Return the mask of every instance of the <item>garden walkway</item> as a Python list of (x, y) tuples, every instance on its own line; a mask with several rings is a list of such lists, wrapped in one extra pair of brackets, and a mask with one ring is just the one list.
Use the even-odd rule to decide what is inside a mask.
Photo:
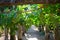
[(23, 40), (26, 40), (24, 39), (29, 40), (44, 40), (45, 39), (43, 34), (42, 36), (41, 34), (38, 30), (38, 28), (36, 28), (33, 24), (30, 29), (29, 27), (29, 29), (25, 35), (25, 39), (23, 36)]

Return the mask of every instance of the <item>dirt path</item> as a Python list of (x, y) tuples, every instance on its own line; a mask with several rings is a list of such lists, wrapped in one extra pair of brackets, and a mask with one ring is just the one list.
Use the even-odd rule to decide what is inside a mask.
[(35, 26), (31, 26), (31, 27), (27, 32), (25, 35), (26, 39), (29, 40), (44, 40), (44, 36), (41, 36), (38, 30)]

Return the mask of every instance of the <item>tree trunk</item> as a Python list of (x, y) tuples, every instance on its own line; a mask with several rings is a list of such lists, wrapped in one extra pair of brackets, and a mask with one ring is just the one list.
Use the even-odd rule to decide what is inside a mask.
[(49, 40), (49, 32), (48, 25), (45, 25), (45, 30), (46, 28), (45, 33), (45, 40)]
[(57, 26), (54, 32), (55, 32), (55, 40), (60, 40), (59, 33), (59, 31), (57, 30), (59, 30)]
[(10, 31), (10, 40), (16, 40), (15, 35), (13, 32), (14, 32), (13, 28), (11, 28)]
[(55, 40), (58, 40), (58, 33), (55, 29)]
[(15, 35), (11, 35), (10, 33), (10, 40), (15, 40)]
[(42, 30), (44, 33), (44, 25), (42, 25)]
[(18, 40), (22, 40), (22, 27), (19, 23), (18, 28)]
[(5, 27), (5, 40), (8, 40), (8, 28)]
[(26, 29), (24, 25), (22, 27), (22, 32), (23, 30), (22, 36), (26, 36), (24, 34), (26, 33)]

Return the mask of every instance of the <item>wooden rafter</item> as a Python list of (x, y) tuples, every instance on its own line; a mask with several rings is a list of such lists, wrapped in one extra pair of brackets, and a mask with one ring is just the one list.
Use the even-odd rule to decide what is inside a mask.
[(2, 6), (9, 5), (7, 6), (11, 5), (15, 5), (26, 4), (53, 4), (60, 3), (60, 0), (11, 0), (5, 1), (7, 0), (3, 1), (5, 0), (0, 0), (0, 6)]

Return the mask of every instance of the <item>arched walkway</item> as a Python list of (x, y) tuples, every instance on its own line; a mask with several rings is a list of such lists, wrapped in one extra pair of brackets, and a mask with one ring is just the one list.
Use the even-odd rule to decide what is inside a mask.
[(44, 40), (45, 39), (43, 34), (43, 37), (40, 32), (39, 33), (38, 28), (33, 25), (29, 28), (29, 29), (25, 35), (25, 39), (23, 38), (23, 40), (27, 39), (25, 40)]

